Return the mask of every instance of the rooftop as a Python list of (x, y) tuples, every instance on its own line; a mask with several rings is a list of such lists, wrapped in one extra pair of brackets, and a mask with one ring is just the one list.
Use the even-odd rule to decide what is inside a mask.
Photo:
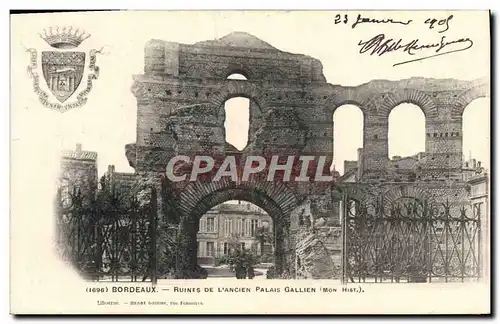
[(61, 156), (64, 159), (86, 160), (89, 160), (96, 161), (98, 156), (97, 152), (91, 151), (83, 151), (82, 149), (82, 145), (78, 143), (75, 150), (63, 150)]

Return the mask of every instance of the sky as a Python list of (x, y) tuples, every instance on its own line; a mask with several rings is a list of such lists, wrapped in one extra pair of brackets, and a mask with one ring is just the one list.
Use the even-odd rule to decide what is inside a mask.
[[(76, 143), (81, 143), (84, 149), (98, 152), (99, 173), (106, 172), (108, 164), (114, 164), (118, 172), (133, 172), (125, 157), (124, 144), (136, 142), (136, 100), (130, 90), (133, 82), (132, 76), (143, 72), (144, 44), (153, 38), (189, 44), (200, 41), (219, 38), (235, 31), (247, 32), (284, 51), (313, 56), (321, 61), (327, 82), (349, 86), (354, 86), (376, 79), (396, 80), (415, 76), (471, 80), (489, 75), (489, 46), (487, 13), (455, 13), (446, 36), (450, 39), (467, 36), (474, 40), (474, 46), (468, 51), (393, 67), (394, 62), (406, 57), (403, 52), (380, 57), (358, 55), (357, 43), (380, 32), (396, 37), (427, 39), (431, 42), (442, 37), (437, 28), (431, 29), (422, 22), (431, 15), (449, 17), (449, 13), (416, 12), (364, 13), (373, 16), (413, 19), (416, 23), (404, 28), (395, 25), (350, 27), (350, 25), (335, 24), (335, 12), (129, 12), (78, 14), (67, 16), (54, 15), (48, 20), (39, 16), (27, 17), (25, 21), (13, 19), (12, 56), (14, 70), (25, 71), (30, 59), (25, 49), (33, 47), (40, 51), (50, 49), (37, 33), (53, 24), (78, 26), (93, 35), (84, 42), (81, 49), (103, 48), (103, 53), (96, 58), (101, 73), (94, 83), (85, 106), (61, 114), (41, 106), (32, 88), (31, 79), (24, 73), (15, 73), (13, 80), (13, 101), (12, 137), (30, 144), (29, 152), (35, 156), (48, 152), (57, 155), (61, 148), (74, 150)], [(402, 104), (393, 110), (390, 116), (389, 143), (389, 156), (407, 156), (424, 150), (425, 136), (423, 115), (417, 106)], [(347, 105), (337, 110), (332, 119), (334, 123), (334, 158), (336, 171), (343, 172), (343, 161), (357, 159), (357, 148), (362, 146), (362, 115), (356, 107)], [(490, 101), (478, 99), (471, 104), (464, 119), (464, 152), (484, 161), (488, 160), (489, 146), (484, 139), (489, 133), (489, 128), (485, 127)], [(229, 102), (227, 118), (227, 140), (237, 146), (246, 144), (248, 124), (248, 114), (241, 111), (246, 109), (230, 107), (249, 107), (240, 97)], [(476, 28), (467, 28), (472, 22)], [(351, 22), (355, 15), (351, 14)]]

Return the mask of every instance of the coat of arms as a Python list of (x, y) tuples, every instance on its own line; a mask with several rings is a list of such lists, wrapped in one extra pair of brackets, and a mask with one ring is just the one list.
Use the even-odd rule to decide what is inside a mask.
[[(38, 96), (41, 103), (45, 106), (62, 112), (82, 106), (86, 103), (88, 95), (92, 88), (92, 81), (98, 77), (99, 69), (96, 65), (96, 54), (100, 52), (92, 48), (89, 52), (73, 50), (81, 45), (84, 40), (88, 39), (91, 35), (82, 30), (70, 27), (54, 28), (50, 28), (39, 35), (52, 48), (41, 52), (41, 68), (43, 76), (45, 80), (45, 84), (39, 82), (38, 64), (38, 54), (36, 50), (32, 48), (28, 50), (30, 52), (31, 60), (28, 70), (33, 80), (33, 87), (35, 92)], [(82, 84), (84, 77), (86, 66), (88, 69), (87, 82)], [(77, 100), (71, 100), (74, 94)], [(79, 92), (80, 85), (82, 89)], [(51, 92), (50, 96), (47, 92)]]

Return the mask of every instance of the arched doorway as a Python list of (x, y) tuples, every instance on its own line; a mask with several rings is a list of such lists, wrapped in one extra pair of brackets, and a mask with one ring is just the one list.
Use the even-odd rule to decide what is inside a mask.
[(261, 208), (249, 202), (239, 200), (237, 201), (227, 201), (212, 208), (201, 217), (198, 225), (197, 242), (197, 259), (198, 265), (206, 269), (209, 277), (235, 277), (235, 268), (239, 263), (253, 262), (254, 276), (265, 275), (268, 268), (274, 264), (274, 251), (275, 239), (272, 218)]
[(272, 235), (274, 235), (274, 245), (273, 249), (274, 255), (275, 273), (282, 273), (288, 262), (288, 240), (290, 224), (290, 215), (297, 205), (297, 198), (292, 190), (281, 183), (252, 181), (246, 182), (234, 182), (222, 177), (221, 181), (206, 183), (193, 183), (184, 188), (180, 196), (179, 204), (181, 215), (181, 227), (183, 262), (181, 266), (190, 269), (198, 269), (198, 251), (197, 236), (200, 229), (200, 219), (215, 206), (228, 201), (236, 200), (249, 202), (263, 210), (272, 220)]

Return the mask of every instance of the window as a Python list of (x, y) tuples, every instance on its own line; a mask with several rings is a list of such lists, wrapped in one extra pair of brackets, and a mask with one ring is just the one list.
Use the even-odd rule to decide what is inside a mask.
[(243, 243), (245, 242), (241, 243), (241, 249), (242, 251), (245, 250), (245, 243)]
[(408, 156), (412, 156), (420, 152), (425, 152), (426, 132), (425, 116), (421, 108), (415, 105), (407, 103), (402, 103), (391, 110), (388, 121), (389, 125), (388, 130), (388, 149), (389, 157), (398, 156), (404, 157)]
[(215, 218), (213, 217), (208, 217), (207, 220), (207, 232), (215, 232)]
[(247, 77), (245, 75), (238, 73), (234, 73), (230, 75), (226, 78), (229, 80), (247, 80)]
[(239, 150), (243, 150), (247, 145), (249, 137), (250, 119), (250, 100), (243, 97), (235, 97), (226, 101), (224, 106), (225, 116), (224, 129), (225, 127), (226, 142), (232, 145)]
[(362, 110), (356, 106), (347, 104), (341, 106), (336, 109), (333, 115), (333, 163), (336, 171), (343, 175), (344, 171), (344, 161), (349, 160), (354, 161), (358, 159), (358, 149), (363, 147), (363, 139), (364, 117)]
[(70, 184), (69, 179), (65, 179), (67, 178), (63, 179), (62, 179), (60, 184), (61, 196), (61, 200), (63, 207), (69, 207), (71, 204)]
[(247, 237), (249, 236), (250, 230), (249, 219), (245, 219), (244, 222), (244, 236)]
[(252, 237), (255, 236), (257, 227), (258, 227), (258, 221), (256, 220), (251, 220), (251, 235)]
[(214, 242), (207, 242), (207, 256), (215, 256), (215, 249)]
[(225, 219), (225, 236), (228, 237), (231, 235), (232, 231), (232, 223), (231, 219)]
[(227, 242), (224, 242), (223, 245), (223, 251), (224, 255), (230, 254), (229, 253), (229, 246)]

